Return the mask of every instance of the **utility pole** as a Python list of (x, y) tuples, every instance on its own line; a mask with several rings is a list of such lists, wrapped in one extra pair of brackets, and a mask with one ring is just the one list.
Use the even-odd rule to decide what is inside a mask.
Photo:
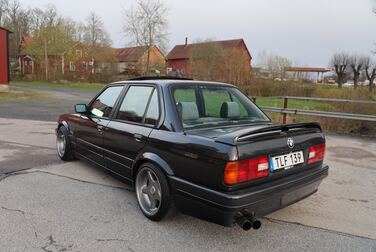
[(45, 76), (47, 82), (48, 79), (48, 57), (47, 44), (47, 40), (45, 37), (45, 49), (44, 47), (45, 51), (44, 49), (45, 57)]

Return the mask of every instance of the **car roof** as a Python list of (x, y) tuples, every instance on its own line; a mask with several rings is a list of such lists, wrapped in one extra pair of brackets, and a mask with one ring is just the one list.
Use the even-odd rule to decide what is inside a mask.
[(186, 79), (149, 79), (145, 80), (129, 80), (114, 82), (110, 84), (141, 84), (139, 85), (146, 84), (154, 84), (162, 86), (168, 86), (173, 84), (176, 85), (182, 84), (187, 85), (212, 85), (235, 86), (233, 85), (228, 83), (209, 81), (190, 80)]

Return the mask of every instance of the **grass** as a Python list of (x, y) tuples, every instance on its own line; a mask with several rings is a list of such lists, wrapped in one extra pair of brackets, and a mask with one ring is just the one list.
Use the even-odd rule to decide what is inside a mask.
[(104, 84), (98, 83), (79, 83), (81, 82), (73, 83), (54, 83), (48, 82), (34, 81), (30, 82), (24, 81), (12, 81), (10, 85), (15, 84), (21, 85), (27, 87), (27, 86), (38, 87), (62, 88), (64, 88), (82, 90), (98, 91), (101, 90), (104, 86)]
[[(323, 102), (315, 101), (311, 101), (297, 100), (289, 99), (288, 102), (288, 108), (311, 110), (330, 111), (332, 106), (330, 104)], [(282, 108), (285, 101), (281, 98), (276, 98), (258, 97), (256, 100), (256, 104), (259, 106), (278, 107)]]
[(23, 100), (30, 99), (39, 99), (48, 98), (49, 96), (44, 92), (36, 91), (32, 90), (28, 90), (19, 88), (15, 89), (12, 88), (9, 92), (0, 92), (0, 101), (8, 100), (23, 99)]
[[(220, 113), (221, 107), (224, 102), (231, 101), (231, 99), (227, 91), (215, 90), (203, 89), (203, 93), (205, 104), (206, 115), (212, 117), (220, 117)], [(175, 100), (178, 102), (196, 102), (196, 98), (195, 93), (193, 89), (177, 89), (174, 94)], [(240, 117), (248, 117), (248, 114), (243, 106), (237, 101), (240, 106)], [(233, 97), (235, 102), (236, 97)]]

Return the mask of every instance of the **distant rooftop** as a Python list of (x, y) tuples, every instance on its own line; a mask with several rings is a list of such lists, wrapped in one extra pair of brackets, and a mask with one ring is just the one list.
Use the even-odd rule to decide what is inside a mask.
[(238, 44), (244, 43), (245, 49), (246, 47), (247, 51), (251, 59), (252, 57), (243, 39), (234, 39), (232, 40), (212, 41), (197, 43), (176, 45), (168, 54), (166, 58), (169, 60), (178, 59), (188, 59), (190, 55), (190, 53), (192, 46), (202, 44), (213, 44), (225, 49), (237, 48), (236, 47), (240, 45)]

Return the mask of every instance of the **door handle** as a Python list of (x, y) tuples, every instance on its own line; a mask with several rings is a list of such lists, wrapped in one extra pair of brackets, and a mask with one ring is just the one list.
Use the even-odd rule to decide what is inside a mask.
[(142, 140), (143, 136), (140, 134), (136, 134), (138, 133), (134, 134), (134, 137), (137, 142), (140, 142)]
[(97, 125), (97, 129), (99, 132), (103, 132), (102, 131), (104, 127), (103, 125)]

